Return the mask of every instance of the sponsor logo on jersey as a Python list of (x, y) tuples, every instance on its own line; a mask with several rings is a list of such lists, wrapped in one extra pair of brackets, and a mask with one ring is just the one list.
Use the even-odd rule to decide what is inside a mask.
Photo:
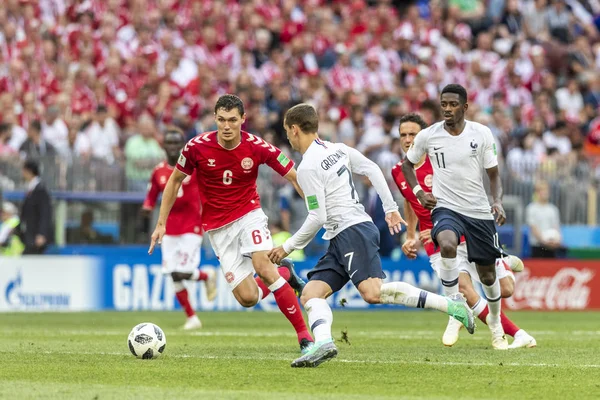
[(254, 163), (252, 159), (248, 157), (246, 157), (241, 161), (241, 165), (243, 169), (248, 170), (252, 169)]
[(318, 200), (316, 195), (311, 195), (306, 198), (307, 200), (308, 207), (309, 211), (311, 210), (318, 209), (319, 207), (319, 205)]
[(287, 167), (290, 161), (285, 154), (281, 153), (280, 154), (277, 158), (277, 160), (283, 167)]
[(187, 159), (186, 158), (183, 154), (181, 154), (178, 160), (178, 164), (183, 167), (185, 167)]
[(211, 167), (215, 166), (215, 159), (208, 159), (208, 166), (212, 166)]

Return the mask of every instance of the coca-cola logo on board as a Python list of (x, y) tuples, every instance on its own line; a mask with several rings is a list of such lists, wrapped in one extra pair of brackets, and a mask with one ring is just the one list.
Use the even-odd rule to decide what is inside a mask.
[(581, 269), (566, 267), (560, 269), (552, 276), (532, 276), (530, 270), (526, 269), (517, 275), (514, 293), (512, 297), (506, 299), (507, 306), (512, 309), (524, 309), (528, 308), (535, 309), (560, 310), (578, 310), (585, 309), (589, 302), (590, 298), (591, 288), (587, 285), (594, 277), (595, 271), (586, 268)]

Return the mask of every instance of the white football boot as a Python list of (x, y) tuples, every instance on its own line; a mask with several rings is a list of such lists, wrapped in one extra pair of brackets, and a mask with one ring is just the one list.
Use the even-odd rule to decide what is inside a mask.
[(507, 263), (512, 271), (515, 272), (522, 272), (524, 268), (524, 264), (522, 260), (518, 257), (513, 255), (510, 255), (504, 258), (504, 259)]
[(486, 318), (486, 322), (491, 332), (492, 336), (492, 345), (495, 350), (508, 350), (508, 342), (504, 333), (500, 318), (496, 320), (492, 319), (490, 313)]
[(202, 324), (200, 320), (197, 315), (194, 315), (194, 316), (187, 318), (187, 320), (183, 328), (185, 330), (193, 330), (202, 328)]
[(526, 348), (532, 348), (537, 346), (537, 342), (536, 342), (535, 338), (530, 335), (524, 330), (520, 329), (515, 335), (513, 343), (508, 346), (509, 349)]
[(458, 341), (459, 337), (459, 333), (460, 329), (464, 326), (461, 322), (450, 316), (446, 329), (444, 332), (442, 339), (444, 346), (451, 347)]
[(205, 271), (208, 276), (208, 279), (204, 281), (206, 292), (206, 296), (208, 301), (212, 301), (216, 298), (217, 294), (217, 277), (216, 273), (214, 269), (210, 268)]

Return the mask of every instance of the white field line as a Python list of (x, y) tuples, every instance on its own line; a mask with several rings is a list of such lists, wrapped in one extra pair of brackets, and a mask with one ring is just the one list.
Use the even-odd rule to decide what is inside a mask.
[[(290, 330), (286, 331), (253, 331), (249, 332), (237, 331), (210, 331), (206, 330), (185, 332), (187, 331), (174, 329), (165, 331), (170, 336), (188, 336), (211, 337), (217, 336), (230, 337), (295, 337), (295, 333)], [(351, 329), (348, 332), (350, 336), (362, 336), (377, 339), (391, 338), (422, 339), (428, 339), (432, 337), (438, 337), (443, 333), (443, 329), (437, 330), (431, 330), (409, 331), (410, 334), (400, 331), (355, 331)], [(38, 336), (49, 336), (49, 337), (70, 335), (74, 336), (78, 335), (85, 336), (116, 336), (123, 335), (125, 331), (121, 330), (81, 329), (68, 330), (60, 329), (55, 330), (45, 329), (32, 331)], [(534, 336), (561, 336), (563, 341), (567, 336), (595, 336), (600, 335), (600, 331), (585, 331), (581, 330), (569, 331), (547, 331), (527, 331)], [(21, 336), (25, 336), (23, 330), (6, 328), (4, 329), (0, 328), (0, 333), (7, 334), (15, 334)], [(487, 333), (487, 329), (485, 325), (479, 324), (476, 333), (482, 332)]]
[[(464, 362), (442, 361), (408, 360), (364, 360), (337, 358), (331, 361), (336, 362), (354, 364), (387, 364), (410, 365), (427, 365), (450, 366), (471, 366), (494, 367), (501, 365), (505, 367), (525, 367), (548, 368), (582, 368), (586, 369), (590, 368), (595, 369), (600, 368), (600, 364), (562, 364), (536, 363), (504, 362)], [(250, 360), (273, 361), (287, 361), (291, 363), (292, 359), (280, 357), (250, 356), (231, 356), (223, 355), (219, 356), (207, 355), (167, 354), (167, 358), (188, 358), (218, 360)], [(58, 355), (82, 355), (121, 356), (130, 356), (130, 354), (123, 352), (82, 352), (54, 351), (32, 352), (27, 351), (23, 353), (35, 354)], [(0, 354), (9, 352), (0, 350)]]

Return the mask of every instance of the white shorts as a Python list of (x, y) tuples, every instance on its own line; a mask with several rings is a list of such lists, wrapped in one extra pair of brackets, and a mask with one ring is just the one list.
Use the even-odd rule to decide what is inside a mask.
[(211, 244), (215, 253), (219, 259), (221, 268), (227, 282), (232, 290), (236, 288), (246, 277), (255, 273), (251, 258), (252, 253), (260, 251), (270, 251), (273, 247), (272, 237), (268, 228), (268, 218), (260, 208), (252, 211), (243, 217), (221, 228), (209, 231), (208, 233)]
[[(472, 280), (481, 283), (475, 263), (468, 263), (467, 245), (463, 242), (458, 245), (457, 250), (457, 257), (459, 265), (459, 272), (463, 272), (469, 274)], [(439, 270), (442, 262), (441, 253), (437, 252), (429, 257), (430, 263), (432, 268), (439, 277)], [(508, 274), (499, 258), (497, 259), (495, 268), (498, 280), (505, 278)]]
[(180, 235), (167, 235), (163, 236), (161, 247), (162, 253), (162, 257), (163, 273), (170, 273), (174, 272), (191, 273), (195, 271), (199, 266), (201, 257), (202, 236), (194, 233), (187, 233)]

